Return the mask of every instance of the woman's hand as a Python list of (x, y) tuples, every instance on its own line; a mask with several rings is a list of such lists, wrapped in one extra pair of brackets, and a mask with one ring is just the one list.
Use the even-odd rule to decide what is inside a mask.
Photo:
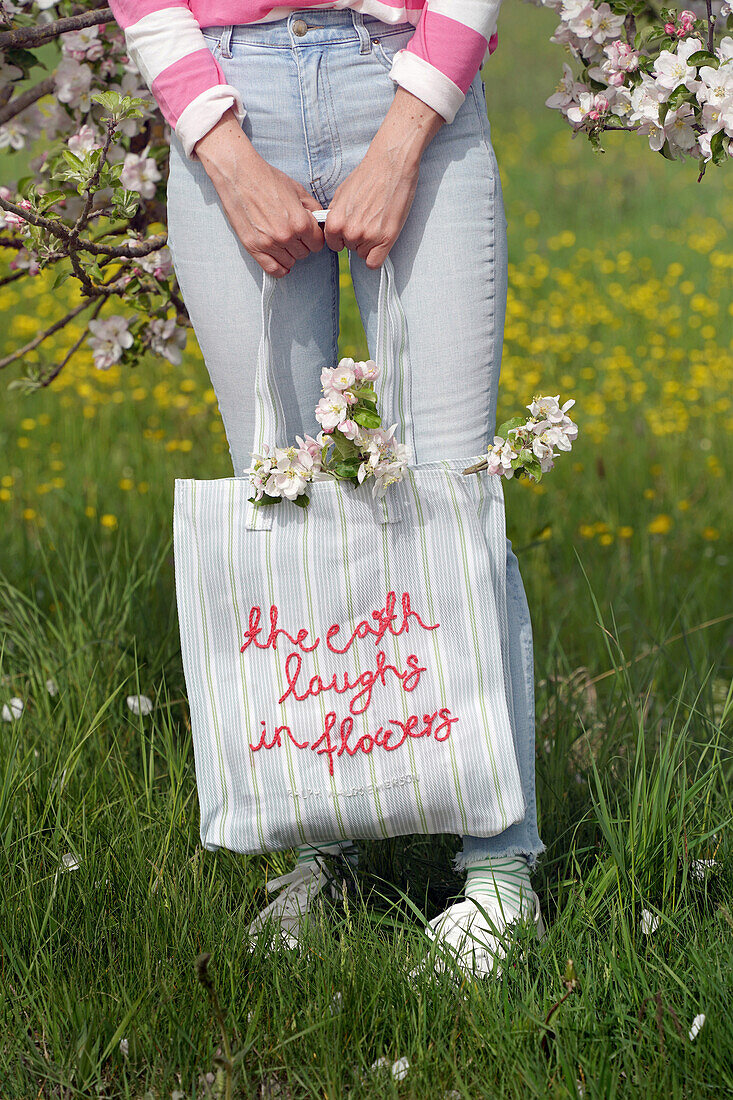
[(371, 269), (381, 266), (400, 233), (410, 211), (418, 182), (420, 161), (425, 149), (444, 121), (438, 113), (403, 88), (398, 86), (393, 103), (362, 161), (334, 192), (325, 226), (325, 241), (332, 250), (339, 251), (345, 247), (355, 250)]
[(267, 273), (279, 278), (287, 274), (298, 259), (321, 250), (324, 244), (324, 232), (310, 211), (322, 209), (322, 205), (300, 184), (266, 161), (257, 153), (231, 109), (224, 113), (216, 125), (196, 143), (194, 150), (216, 188), (229, 221), (244, 247)]

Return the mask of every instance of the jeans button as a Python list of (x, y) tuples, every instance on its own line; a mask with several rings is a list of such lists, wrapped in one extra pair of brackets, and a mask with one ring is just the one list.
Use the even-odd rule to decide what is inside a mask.
[(305, 21), (301, 19), (298, 19), (293, 22), (292, 27), (294, 34), (300, 37), (304, 36), (307, 32), (308, 27)]

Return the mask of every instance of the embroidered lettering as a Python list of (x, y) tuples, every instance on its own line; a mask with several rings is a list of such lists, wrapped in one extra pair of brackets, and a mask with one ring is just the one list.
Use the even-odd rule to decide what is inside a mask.
[(421, 674), (426, 671), (426, 667), (418, 665), (418, 657), (414, 654), (410, 654), (407, 659), (407, 668), (402, 671), (387, 662), (387, 657), (383, 650), (377, 652), (377, 667), (375, 671), (366, 670), (352, 681), (347, 672), (343, 673), (343, 685), (339, 686), (336, 672), (329, 683), (324, 683), (319, 675), (313, 675), (303, 693), (297, 691), (298, 680), (302, 667), (302, 659), (299, 653), (290, 653), (285, 662), (285, 676), (288, 687), (278, 700), (281, 705), (291, 694), (295, 700), (301, 702), (310, 697), (316, 697), (325, 691), (333, 690), (340, 694), (360, 688), (350, 701), (349, 710), (354, 715), (363, 714), (372, 702), (372, 692), (376, 682), (386, 686), (385, 674), (389, 672), (402, 682), (403, 691), (411, 692), (418, 686)]
[[(282, 735), (285, 734), (297, 749), (310, 749), (320, 755), (328, 755), (329, 775), (334, 776), (333, 759), (345, 753), (352, 757), (360, 752), (368, 756), (376, 747), (391, 752), (401, 747), (409, 737), (417, 739), (433, 735), (437, 741), (447, 741), (452, 731), (452, 726), (459, 720), (446, 708), (442, 708), (432, 714), (423, 716), (411, 715), (404, 720), (390, 719), (388, 725), (379, 727), (374, 733), (367, 732), (361, 735), (353, 746), (349, 744), (349, 738), (353, 732), (354, 720), (349, 714), (339, 721), (335, 710), (326, 714), (324, 728), (318, 739), (311, 743), (307, 740), (299, 742), (289, 726), (281, 725), (276, 728), (271, 741), (267, 741), (266, 722), (261, 720), (262, 732), (259, 743), (248, 745), (254, 753), (262, 748), (269, 749), (282, 746)], [(436, 718), (442, 719), (433, 730)], [(437, 737), (438, 731), (445, 731), (443, 736)], [(338, 726), (338, 741), (335, 735)]]

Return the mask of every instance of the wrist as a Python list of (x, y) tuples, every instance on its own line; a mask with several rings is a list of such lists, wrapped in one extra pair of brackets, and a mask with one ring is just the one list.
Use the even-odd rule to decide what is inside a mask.
[(391, 159), (398, 160), (405, 164), (419, 164), (423, 154), (432, 139), (446, 120), (431, 107), (401, 86), (397, 86), (393, 102), (371, 144), (387, 152)]
[(193, 151), (207, 172), (211, 176), (230, 174), (237, 166), (241, 166), (243, 159), (257, 155), (254, 148), (242, 129), (231, 106), (222, 115), (215, 125), (194, 144)]

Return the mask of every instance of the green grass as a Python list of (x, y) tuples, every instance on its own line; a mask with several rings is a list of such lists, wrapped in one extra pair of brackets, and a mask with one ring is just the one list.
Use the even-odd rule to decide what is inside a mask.
[[(301, 954), (245, 950), (244, 929), (266, 899), (264, 880), (291, 867), (291, 852), (252, 858), (201, 851), (191, 737), (180, 657), (170, 528), (174, 477), (228, 477), (232, 470), (216, 406), (193, 336), (181, 368), (158, 360), (128, 371), (95, 372), (88, 356), (50, 391), (28, 398), (7, 392), (0, 409), (0, 703), (19, 695), (27, 704), (19, 722), (0, 722), (0, 964), (2, 977), (1, 1098), (224, 1096), (222, 1082), (206, 1085), (223, 1039), (211, 998), (196, 976), (196, 959), (205, 952), (235, 1063), (235, 1096), (472, 1098), (583, 1097), (717, 1097), (733, 1093), (731, 799), (731, 445), (731, 206), (725, 172), (711, 167), (699, 185), (695, 163), (670, 164), (629, 134), (609, 134), (600, 157), (543, 105), (560, 73), (563, 52), (546, 41), (557, 23), (553, 12), (514, 2), (501, 11), (500, 48), (486, 66), (487, 99), (509, 222), (511, 268), (499, 419), (515, 414), (537, 391), (577, 397), (578, 442), (540, 487), (505, 485), (509, 528), (528, 593), (535, 639), (539, 832), (548, 848), (532, 881), (541, 898), (547, 937), (517, 936), (500, 980), (412, 982), (407, 974), (427, 953), (417, 914), (436, 915), (461, 887), (449, 865), (458, 837), (412, 837), (360, 844), (361, 864), (348, 907), (331, 906), (312, 922)], [(1, 355), (66, 306), (40, 279), (0, 294), (8, 322)], [(367, 353), (343, 257), (342, 354)], [(403, 1081), (368, 1069), (378, 1057), (411, 1062)], [(151, 716), (135, 717), (124, 698), (139, 691), (155, 699)], [(691, 861), (713, 858), (717, 867), (700, 880), (691, 874)], [(659, 920), (654, 933), (641, 931), (642, 909)], [(2, 177), (21, 175), (20, 160), (7, 157)], [(563, 979), (570, 958), (579, 981), (569, 993)], [(687, 1033), (698, 1012), (707, 1020), (693, 1042)], [(78, 857), (78, 869), (61, 870), (65, 852)]]

